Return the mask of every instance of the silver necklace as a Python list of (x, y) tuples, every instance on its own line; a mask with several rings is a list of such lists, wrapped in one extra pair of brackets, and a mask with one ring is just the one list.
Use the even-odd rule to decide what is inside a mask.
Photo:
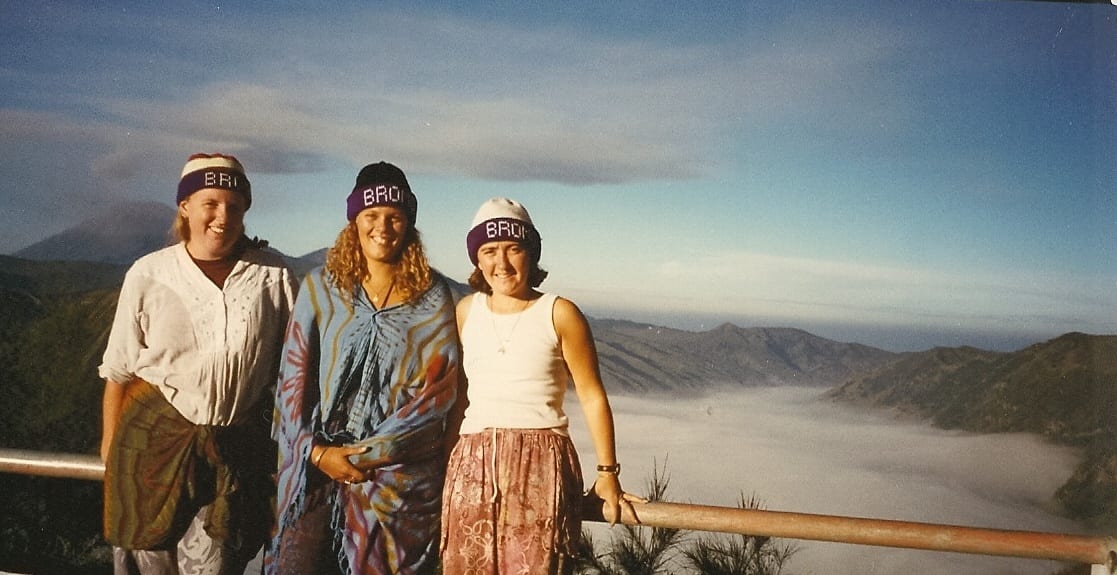
[(492, 301), (490, 297), (489, 301), (490, 315), (494, 334), (497, 339), (498, 346), (497, 353), (503, 355), (506, 351), (506, 345), (510, 344), (515, 330), (531, 300), (525, 300), (522, 307), (517, 313), (514, 321), (508, 332), (506, 337), (502, 336), (497, 326), (496, 316), (504, 314), (497, 314), (492, 308)]
[(383, 308), (387, 303), (395, 284), (395, 277), (394, 274), (392, 278), (384, 292), (383, 296), (378, 295), (377, 292), (366, 289), (366, 293), (370, 292), (370, 300), (377, 309)]

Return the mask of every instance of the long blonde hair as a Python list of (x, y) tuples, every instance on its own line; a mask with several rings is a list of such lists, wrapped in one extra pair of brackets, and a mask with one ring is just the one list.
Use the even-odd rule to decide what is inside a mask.
[[(350, 301), (357, 288), (368, 275), (365, 257), (360, 245), (355, 222), (350, 221), (339, 233), (334, 244), (327, 252), (325, 268), (330, 282), (335, 286), (343, 297)], [(395, 278), (394, 290), (399, 294), (403, 302), (410, 302), (426, 291), (432, 284), (432, 272), (422, 244), (419, 230), (409, 224), (404, 237), (405, 246), (393, 267)]]

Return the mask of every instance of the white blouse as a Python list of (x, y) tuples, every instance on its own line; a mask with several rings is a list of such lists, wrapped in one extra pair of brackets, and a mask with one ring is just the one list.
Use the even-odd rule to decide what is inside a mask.
[(126, 273), (99, 375), (113, 383), (125, 384), (139, 378), (153, 384), (186, 419), (198, 425), (228, 425), (242, 421), (264, 393), (275, 385), (284, 332), (295, 298), (295, 280), (278, 255), (248, 248), (219, 289), (191, 259), (182, 242), (141, 257)]

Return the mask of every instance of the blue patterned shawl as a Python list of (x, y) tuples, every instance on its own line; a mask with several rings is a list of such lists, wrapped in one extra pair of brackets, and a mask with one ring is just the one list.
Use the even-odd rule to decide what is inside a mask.
[[(273, 435), (279, 446), (277, 526), (272, 545), (274, 551), (285, 530), (307, 511), (309, 456), (314, 442), (365, 446), (369, 451), (353, 458), (390, 458), (395, 462), (377, 469), (370, 481), (352, 485), (336, 484), (326, 503), (332, 507), (334, 547), (343, 573), (407, 573), (428, 571), (437, 559), (441, 491), (445, 473), (442, 446), (445, 419), (456, 399), (460, 358), (453, 299), (444, 278), (436, 274), (431, 288), (411, 303), (375, 310), (359, 286), (349, 306), (319, 267), (303, 280), (287, 331), (277, 393)], [(266, 561), (266, 571), (274, 573), (275, 566)]]

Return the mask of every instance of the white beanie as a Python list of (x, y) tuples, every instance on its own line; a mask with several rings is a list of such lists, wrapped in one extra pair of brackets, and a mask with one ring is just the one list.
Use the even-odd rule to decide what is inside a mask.
[(467, 249), (471, 262), (476, 266), (478, 262), (477, 253), (483, 244), (494, 241), (517, 241), (525, 243), (535, 262), (539, 261), (541, 246), (541, 239), (526, 209), (517, 201), (501, 197), (497, 197), (486, 201), (481, 205), (473, 219), (470, 230), (467, 235)]
[(176, 204), (180, 203), (198, 190), (209, 188), (224, 189), (241, 193), (246, 199), (246, 209), (251, 206), (251, 185), (240, 162), (233, 156), (221, 154), (194, 154), (188, 158), (181, 175), (176, 196)]

